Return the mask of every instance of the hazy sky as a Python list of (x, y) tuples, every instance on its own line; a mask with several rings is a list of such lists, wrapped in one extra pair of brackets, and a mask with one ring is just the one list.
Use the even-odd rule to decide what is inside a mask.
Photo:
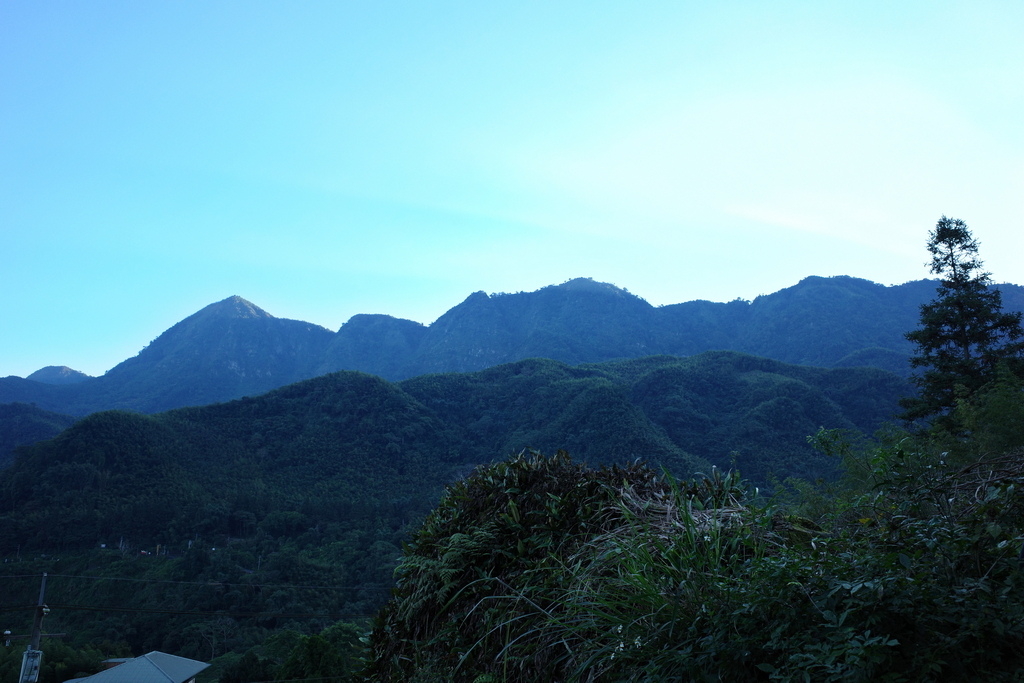
[(273, 314), (337, 328), (356, 313), (384, 313), (429, 323), (473, 292), (529, 291), (580, 276), (617, 284), (657, 305), (700, 299), (750, 299), (794, 284), (805, 276), (846, 274), (891, 284), (927, 277), (926, 234), (942, 214), (965, 219), (982, 245), (981, 256), (996, 281), (1024, 282), (1024, 2), (820, 2), (619, 2), (546, 0), (542, 2), (216, 1), (0, 0), (0, 375), (26, 375), (46, 365), (67, 365), (96, 376), (136, 353), (171, 325), (211, 303), (238, 294)]

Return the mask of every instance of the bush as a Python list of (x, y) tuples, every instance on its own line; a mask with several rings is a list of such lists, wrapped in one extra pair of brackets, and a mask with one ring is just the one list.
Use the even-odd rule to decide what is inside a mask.
[(955, 466), (902, 444), (872, 450), (862, 461), (871, 465), (857, 476), (861, 487), (835, 497), (827, 514), (812, 522), (765, 501), (747, 499), (736, 475), (717, 474), (690, 482), (667, 482), (644, 467), (595, 471), (573, 464), (564, 453), (548, 460), (536, 454), (486, 468), (452, 488), (407, 549), (394, 599), (381, 614), (371, 637), (371, 680), (454, 681), (634, 681), (709, 680), (846, 681), (1011, 680), (1024, 665), (1024, 597), (1020, 561), (1024, 460), (1019, 453)]

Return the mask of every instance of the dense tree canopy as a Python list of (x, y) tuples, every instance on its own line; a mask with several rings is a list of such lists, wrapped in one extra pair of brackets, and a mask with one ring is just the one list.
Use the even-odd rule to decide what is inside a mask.
[[(564, 498), (565, 524), (586, 511), (575, 485), (589, 477), (581, 463), (618, 464), (630, 472), (638, 458), (683, 477), (733, 462), (758, 483), (799, 473), (813, 478), (833, 472), (836, 464), (807, 445), (806, 435), (822, 425), (869, 432), (896, 408), (897, 396), (910, 386), (895, 375), (871, 368), (810, 369), (728, 351), (683, 358), (664, 356), (576, 366), (543, 359), (526, 360), (476, 373), (431, 375), (396, 384), (363, 373), (338, 373), (295, 384), (258, 397), (152, 415), (110, 410), (84, 418), (49, 441), (21, 447), (14, 463), (0, 472), (0, 611), (35, 604), (40, 573), (50, 572), (48, 631), (69, 634), (62, 643), (75, 650), (94, 648), (83, 665), (74, 653), (47, 654), (46, 665), (66, 667), (43, 683), (56, 683), (98, 666), (99, 657), (158, 650), (213, 663), (203, 677), (231, 682), (308, 677), (347, 678), (355, 671), (362, 623), (386, 601), (403, 542), (437, 503), (445, 484), (463, 479), (474, 467), (533, 446), (550, 451), (566, 446), (581, 465), (561, 469), (560, 490), (541, 488), (536, 510), (516, 500), (527, 521), (545, 516), (551, 493)], [(0, 661), (0, 683), (17, 674), (21, 652), (11, 652), (10, 666)], [(329, 655), (323, 640), (349, 652), (339, 661)], [(9, 625), (20, 630), (24, 615), (13, 613)], [(349, 626), (331, 627), (341, 617)]]

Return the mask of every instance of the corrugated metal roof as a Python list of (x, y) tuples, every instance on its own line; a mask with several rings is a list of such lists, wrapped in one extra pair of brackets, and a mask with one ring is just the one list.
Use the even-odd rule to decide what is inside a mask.
[(210, 665), (206, 663), (155, 651), (130, 660), (124, 663), (89, 677), (75, 680), (93, 683), (185, 683)]

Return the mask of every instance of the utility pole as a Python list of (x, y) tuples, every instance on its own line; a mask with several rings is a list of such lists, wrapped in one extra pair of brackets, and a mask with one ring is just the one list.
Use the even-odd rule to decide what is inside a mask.
[(44, 602), (47, 574), (43, 572), (38, 602), (35, 613), (30, 643), (24, 654), (19, 683), (36, 683), (38, 680), (42, 654), (40, 650), (41, 630), (43, 618), (49, 611)]

